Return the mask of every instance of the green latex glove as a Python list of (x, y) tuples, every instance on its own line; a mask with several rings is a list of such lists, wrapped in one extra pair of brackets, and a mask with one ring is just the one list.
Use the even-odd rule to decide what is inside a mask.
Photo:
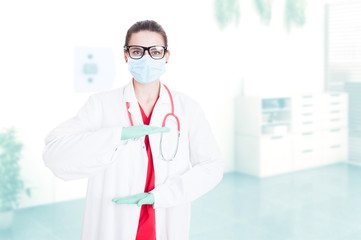
[(135, 125), (137, 126), (123, 127), (122, 130), (121, 140), (125, 140), (134, 138), (138, 138), (143, 136), (155, 133), (168, 132), (170, 131), (170, 129), (166, 127), (157, 127), (146, 125)]
[(137, 204), (138, 208), (139, 207), (145, 204), (154, 204), (154, 195), (151, 193), (142, 193), (138, 194), (130, 196), (118, 198), (113, 198), (112, 201), (118, 204)]

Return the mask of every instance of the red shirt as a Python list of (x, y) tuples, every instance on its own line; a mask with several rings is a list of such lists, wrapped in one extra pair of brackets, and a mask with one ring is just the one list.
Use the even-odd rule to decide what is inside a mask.
[[(140, 215), (137, 233), (136, 240), (156, 240), (155, 217), (155, 211), (152, 205), (142, 205)], [(147, 174), (144, 192), (149, 192), (154, 189), (155, 178), (152, 154), (150, 146), (148, 134), (145, 138), (145, 144), (147, 152), (148, 160), (148, 165)], [(149, 125), (154, 107), (159, 97), (158, 97), (154, 104), (154, 105), (148, 117), (146, 115), (140, 104), (139, 104), (144, 124)]]

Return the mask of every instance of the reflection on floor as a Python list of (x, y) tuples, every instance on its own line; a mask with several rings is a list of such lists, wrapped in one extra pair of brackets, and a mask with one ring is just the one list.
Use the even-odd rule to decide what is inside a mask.
[[(361, 167), (345, 164), (336, 164), (320, 168), (261, 179), (237, 173), (225, 173), (223, 180), (215, 189), (193, 203), (192, 207), (191, 240), (240, 240), (244, 239), (249, 240), (265, 239), (269, 240), (290, 239), (308, 239), (346, 240), (361, 239)], [(0, 240), (80, 240), (81, 222), (84, 204), (84, 200), (73, 201), (31, 208), (23, 209), (16, 212), (15, 223), (11, 229), (0, 233)]]

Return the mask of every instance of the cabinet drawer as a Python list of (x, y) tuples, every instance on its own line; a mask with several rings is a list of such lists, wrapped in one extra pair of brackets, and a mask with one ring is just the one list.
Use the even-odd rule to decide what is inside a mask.
[(309, 168), (317, 166), (321, 164), (320, 158), (321, 154), (321, 134), (318, 130), (318, 132), (306, 132), (299, 134), (295, 134), (293, 138), (293, 170), (299, 170)]
[(293, 148), (295, 152), (303, 152), (308, 150), (311, 149), (311, 150), (316, 148), (319, 149), (321, 148), (321, 140), (322, 142), (321, 133), (318, 131), (312, 131), (308, 132), (303, 132), (299, 134), (295, 134), (293, 137)]
[(323, 110), (322, 113), (322, 115), (324, 119), (341, 118), (348, 118), (348, 108), (343, 108), (345, 109), (326, 110)]
[(348, 108), (348, 104), (344, 102), (333, 102), (329, 103), (324, 103), (324, 104), (321, 111), (323, 115), (324, 114), (334, 114), (341, 113), (339, 114), (346, 113), (347, 113)]
[(262, 136), (259, 141), (260, 147), (260, 169), (259, 176), (268, 176), (288, 172), (292, 170), (292, 141), (291, 137), (288, 133), (287, 135), (271, 136)]
[(324, 101), (329, 102), (347, 102), (348, 98), (348, 94), (344, 93), (327, 93), (323, 95), (323, 97)]
[(320, 94), (314, 93), (304, 93), (306, 94), (299, 95), (292, 97), (292, 106), (302, 106), (306, 104), (317, 105), (319, 105), (321, 100)]
[(321, 120), (319, 115), (317, 114), (316, 114), (309, 117), (304, 117), (296, 118), (292, 120), (292, 132), (300, 133), (305, 132), (310, 132), (318, 130), (321, 128)]
[(333, 118), (323, 119), (322, 121), (321, 128), (324, 129), (344, 128), (348, 126), (348, 119), (344, 117), (331, 117)]
[(294, 113), (292, 115), (292, 121), (298, 122), (311, 121), (316, 121), (320, 119), (321, 117), (320, 111), (316, 112), (312, 112), (312, 111), (302, 113), (298, 112), (297, 114), (294, 110)]
[(304, 104), (302, 105), (296, 105), (292, 107), (293, 115), (296, 114), (299, 116), (303, 115), (319, 113), (321, 110), (321, 105), (319, 104)]
[(328, 145), (323, 147), (322, 152), (322, 156), (321, 163), (324, 164), (328, 164), (338, 162), (347, 161), (348, 155), (348, 148), (347, 143), (341, 143), (343, 144)]
[(337, 145), (347, 145), (348, 141), (348, 128), (333, 128), (333, 129), (321, 131), (322, 137), (322, 145), (327, 148), (330, 147)]
[(322, 149), (319, 147), (313, 147), (306, 149), (305, 149), (301, 151), (295, 151), (293, 157), (293, 169), (294, 171), (315, 167), (321, 165), (322, 161), (321, 162)]
[(335, 162), (345, 161), (347, 160), (348, 152), (348, 128), (337, 128), (333, 129), (327, 130), (322, 131), (322, 164), (334, 163)]
[(320, 111), (320, 102), (321, 104), (320, 96), (315, 94), (308, 95), (296, 96), (293, 98), (292, 109), (292, 131), (295, 132), (312, 131), (318, 129), (320, 126), (320, 116), (321, 118)]
[(322, 128), (325, 129), (342, 127), (346, 127), (348, 124), (348, 110), (347, 106), (338, 106), (332, 109), (325, 106), (325, 109), (323, 109), (322, 114)]
[(326, 94), (323, 96), (322, 105), (322, 110), (324, 113), (328, 113), (332, 111), (334, 111), (346, 109), (348, 108), (348, 95), (343, 94), (335, 95)]

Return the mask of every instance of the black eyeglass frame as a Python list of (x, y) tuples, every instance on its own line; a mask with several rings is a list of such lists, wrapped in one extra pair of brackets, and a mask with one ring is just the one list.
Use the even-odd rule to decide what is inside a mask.
[[(124, 49), (128, 54), (130, 58), (137, 60), (141, 59), (144, 55), (147, 50), (149, 55), (152, 59), (158, 60), (163, 59), (165, 55), (167, 52), (167, 47), (165, 46), (156, 45), (147, 47), (145, 47), (137, 45), (127, 45), (129, 46), (124, 46)], [(151, 55), (150, 50), (150, 49), (154, 47), (162, 47), (164, 49), (164, 53), (162, 57), (160, 58), (155, 58)], [(139, 47), (143, 49), (143, 53), (141, 57), (137, 58), (131, 57), (131, 55), (129, 51), (130, 47)]]

